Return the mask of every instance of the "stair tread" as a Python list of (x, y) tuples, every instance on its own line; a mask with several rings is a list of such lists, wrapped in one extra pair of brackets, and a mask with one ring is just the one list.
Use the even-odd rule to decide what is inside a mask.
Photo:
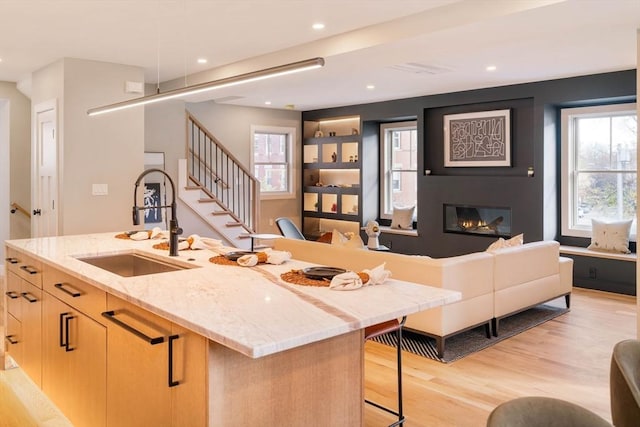
[(243, 226), (243, 224), (239, 222), (227, 222), (225, 225), (225, 226), (230, 227), (238, 227)]
[(199, 203), (207, 203), (216, 202), (216, 200), (215, 199), (207, 198), (203, 198), (198, 200)]
[(229, 211), (219, 210), (221, 211), (212, 211), (211, 214), (214, 215), (222, 215), (229, 214)]

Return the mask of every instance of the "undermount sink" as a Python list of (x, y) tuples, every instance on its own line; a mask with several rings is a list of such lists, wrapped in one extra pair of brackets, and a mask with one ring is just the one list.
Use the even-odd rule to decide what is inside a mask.
[(169, 272), (193, 268), (197, 266), (190, 266), (162, 261), (134, 253), (126, 253), (124, 254), (115, 254), (98, 256), (82, 257), (77, 258), (77, 259), (108, 271), (123, 277), (130, 277)]

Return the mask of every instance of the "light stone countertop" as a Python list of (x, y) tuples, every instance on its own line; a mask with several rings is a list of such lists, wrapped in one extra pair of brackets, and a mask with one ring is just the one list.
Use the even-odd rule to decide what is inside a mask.
[[(281, 273), (313, 265), (295, 259), (280, 265), (261, 264), (251, 268), (212, 264), (208, 258), (233, 249), (180, 251), (179, 257), (168, 257), (168, 251), (152, 249), (157, 240), (134, 241), (114, 238), (118, 232), (5, 241), (7, 246), (27, 252), (44, 262), (116, 296), (122, 298), (223, 345), (254, 359), (332, 337), (382, 322), (459, 300), (462, 296), (457, 292), (391, 279), (381, 285), (365, 287), (354, 291), (337, 291), (324, 287), (299, 286), (287, 283), (279, 279)], [(124, 253), (135, 252), (169, 262), (193, 265), (199, 267), (171, 272), (133, 277), (122, 277), (76, 259), (80, 257)]]

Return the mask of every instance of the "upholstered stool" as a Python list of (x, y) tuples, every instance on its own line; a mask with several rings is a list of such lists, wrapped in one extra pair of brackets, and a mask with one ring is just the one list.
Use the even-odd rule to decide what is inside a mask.
[(398, 417), (399, 420), (389, 425), (389, 427), (395, 427), (403, 424), (405, 420), (403, 413), (402, 398), (402, 360), (401, 356), (402, 348), (402, 328), (406, 320), (406, 315), (400, 322), (396, 319), (385, 322), (365, 328), (365, 340), (367, 340), (387, 333), (396, 332), (397, 338), (397, 387), (398, 407), (397, 411), (391, 409), (366, 399), (365, 402), (385, 411)]
[(496, 407), (489, 416), (486, 427), (613, 427), (608, 422), (596, 414), (578, 405), (559, 399), (543, 397), (522, 397), (505, 402)]
[(610, 377), (610, 393), (612, 420), (617, 427), (636, 427), (640, 425), (640, 340), (630, 339), (617, 343), (614, 347), (611, 360)]

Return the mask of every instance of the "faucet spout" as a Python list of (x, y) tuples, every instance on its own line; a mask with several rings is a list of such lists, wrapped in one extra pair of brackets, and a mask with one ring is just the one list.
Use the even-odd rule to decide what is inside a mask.
[(178, 236), (182, 234), (183, 230), (179, 227), (177, 218), (176, 197), (175, 185), (171, 177), (162, 169), (152, 168), (144, 171), (139, 175), (135, 182), (134, 194), (133, 219), (133, 225), (140, 225), (139, 211), (143, 210), (159, 208), (169, 206), (139, 207), (137, 204), (137, 190), (143, 178), (148, 174), (156, 172), (165, 176), (168, 180), (170, 184), (172, 192), (172, 201), (170, 206), (171, 210), (171, 219), (169, 223), (169, 231), (170, 235), (169, 244), (169, 256), (178, 256)]

